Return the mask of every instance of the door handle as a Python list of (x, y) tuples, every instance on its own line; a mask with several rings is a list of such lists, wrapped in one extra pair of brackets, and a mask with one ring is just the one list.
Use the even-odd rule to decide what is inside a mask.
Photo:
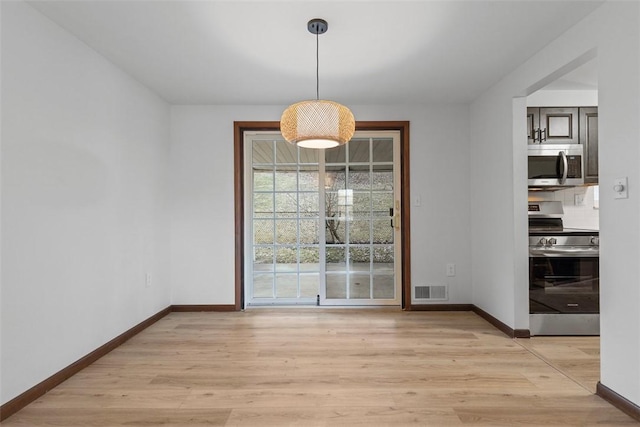
[(400, 203), (397, 199), (395, 202), (395, 209), (389, 209), (392, 214), (392, 226), (395, 230), (399, 230), (400, 228), (400, 224), (401, 220), (400, 215)]
[(563, 171), (559, 181), (560, 184), (564, 184), (566, 181), (568, 174), (568, 162), (567, 157), (564, 151), (560, 151), (560, 156), (562, 163), (563, 167)]

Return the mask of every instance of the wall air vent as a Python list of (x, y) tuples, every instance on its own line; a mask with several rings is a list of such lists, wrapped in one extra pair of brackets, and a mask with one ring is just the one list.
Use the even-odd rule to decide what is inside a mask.
[(447, 300), (448, 298), (446, 285), (439, 285), (437, 286), (416, 286), (414, 289), (414, 296), (413, 301), (416, 302), (426, 301), (443, 300)]

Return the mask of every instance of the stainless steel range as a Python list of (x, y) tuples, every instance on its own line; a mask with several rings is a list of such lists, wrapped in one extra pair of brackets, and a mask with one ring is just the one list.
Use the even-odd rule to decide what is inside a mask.
[(546, 202), (529, 202), (529, 278), (530, 330), (532, 335), (599, 335), (599, 231), (563, 228), (563, 210), (561, 202), (548, 201)]

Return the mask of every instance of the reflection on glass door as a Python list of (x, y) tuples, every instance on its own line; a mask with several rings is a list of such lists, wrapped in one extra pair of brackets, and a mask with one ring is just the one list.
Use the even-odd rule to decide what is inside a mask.
[(245, 135), (246, 168), (245, 215), (246, 237), (245, 250), (245, 305), (290, 304), (371, 305), (400, 304), (399, 223), (391, 224), (399, 202), (398, 188), (399, 172), (393, 161), (399, 158), (398, 134), (376, 132), (371, 137), (358, 134), (345, 146), (327, 150), (301, 149), (287, 143), (278, 134)]

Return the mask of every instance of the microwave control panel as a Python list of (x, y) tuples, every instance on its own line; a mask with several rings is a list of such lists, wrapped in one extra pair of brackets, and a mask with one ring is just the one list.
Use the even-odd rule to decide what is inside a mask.
[(567, 178), (581, 178), (582, 174), (581, 161), (581, 156), (567, 156), (568, 171), (567, 172)]

